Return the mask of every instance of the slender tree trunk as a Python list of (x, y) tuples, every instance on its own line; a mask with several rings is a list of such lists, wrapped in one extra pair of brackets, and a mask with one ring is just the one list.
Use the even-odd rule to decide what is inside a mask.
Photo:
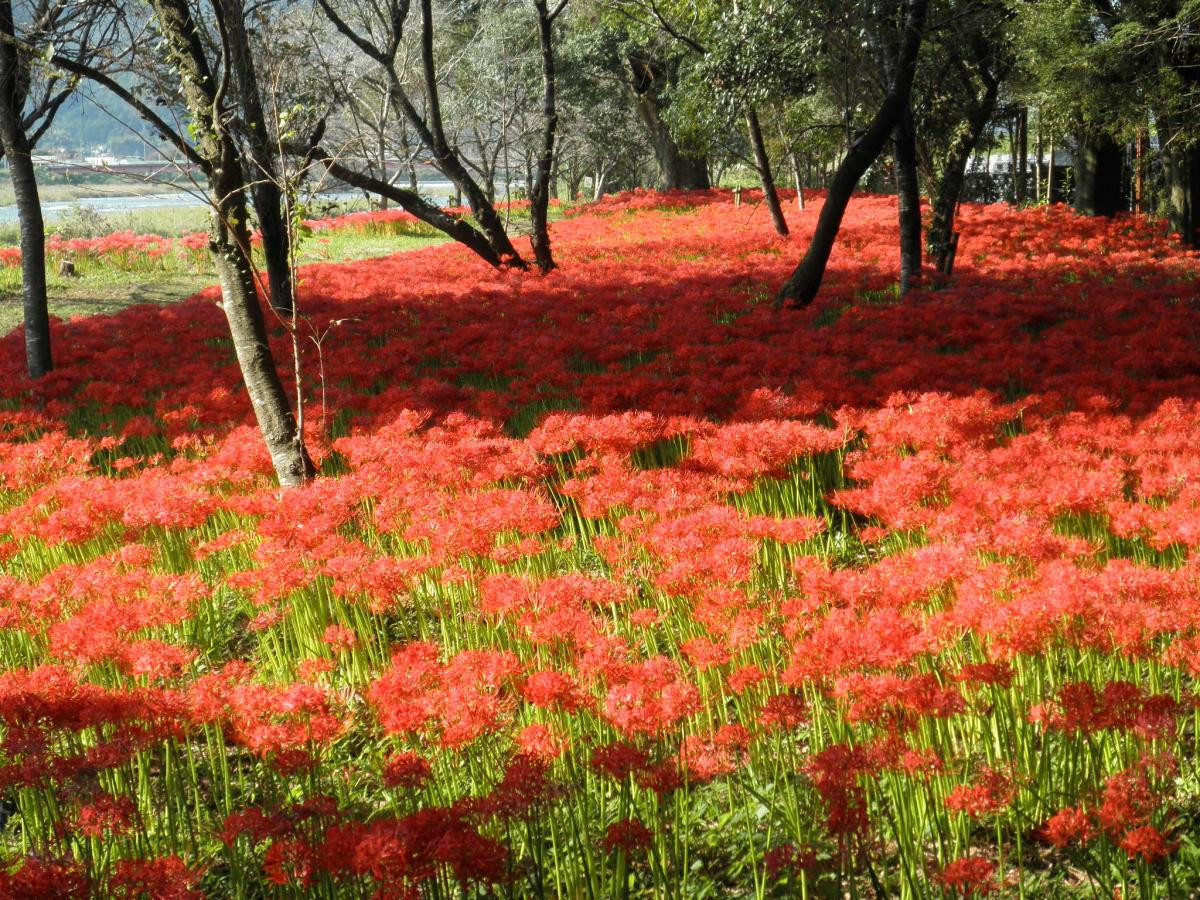
[[(496, 253), (505, 264), (524, 269), (526, 264), (514, 247), (506, 232), (503, 222), (488, 197), (494, 193), (494, 184), (489, 182), (487, 196), (482, 192), (446, 139), (441, 114), (437, 79), (434, 64), (433, 36), (434, 30), (431, 0), (420, 0), (421, 22), (422, 65), (426, 89), (427, 123), (413, 111), (409, 118), (415, 128), (425, 127), (427, 138), (426, 142), (434, 154), (436, 164), (454, 182), (456, 187), (466, 198), (480, 226)], [(393, 97), (403, 94), (397, 73), (393, 66), (389, 71), (391, 93)]]
[[(166, 58), (177, 74), (208, 180), (213, 219), (210, 235), (210, 247), (222, 289), (222, 304), (248, 396), (282, 488), (297, 486), (316, 474), (281, 382), (270, 347), (250, 263), (245, 194), (244, 164), (229, 126), (228, 110), (223, 108), (217, 81), (210, 68), (204, 42), (186, 0), (152, 0), (152, 6), (163, 41)], [(227, 40), (221, 55), (227, 61), (231, 55)]]
[(920, 194), (918, 180), (915, 129), (911, 110), (906, 110), (894, 132), (894, 142), (895, 174), (898, 198), (900, 241), (900, 296), (904, 297), (920, 277), (922, 257)]
[(1048, 154), (1049, 157), (1046, 184), (1046, 201), (1048, 205), (1055, 203), (1055, 189), (1056, 185), (1055, 170), (1055, 147), (1053, 134), (1051, 134), (1049, 139)]
[(746, 120), (755, 160), (766, 203), (776, 232), (785, 237), (790, 233), (778, 197), (768, 155), (757, 114), (753, 107), (748, 107), (746, 114)]
[(1017, 202), (1016, 171), (1017, 149), (1017, 125), (1015, 119), (1010, 119), (1007, 123), (1010, 161), (1009, 172), (1011, 193), (1010, 199), (1014, 206)]
[(555, 93), (555, 62), (553, 48), (553, 19), (548, 9), (546, 0), (533, 0), (537, 15), (543, 86), (543, 126), (542, 143), (536, 165), (536, 175), (531, 193), (532, 245), (536, 263), (544, 274), (555, 268), (551, 248), (548, 224), (548, 209), (558, 118)]
[(245, 144), (248, 151), (252, 202), (259, 226), (267, 272), (271, 305), (281, 317), (291, 318), (294, 301), (288, 228), (283, 211), (283, 199), (278, 162), (263, 108), (253, 56), (245, 26), (245, 14), (243, 0), (219, 0), (218, 9), (223, 18), (230, 49), (230, 65), (235, 74), (240, 110), (246, 127)]
[[(386, 182), (390, 181), (387, 169), (387, 152), (385, 139), (383, 130), (381, 126), (378, 136), (377, 146), (378, 158), (382, 181)], [(380, 210), (387, 210), (389, 201), (387, 197), (380, 196)]]
[[(19, 220), (23, 293), (23, 316), (27, 371), (30, 378), (38, 378), (53, 370), (45, 264), (45, 232), (35, 171), (27, 148), (23, 146), (22, 135), (13, 136), (8, 127), (0, 127), (0, 131), (7, 157)], [(9, 119), (8, 113), (0, 112), (0, 118)]]
[(796, 152), (792, 150), (790, 155), (797, 196), (796, 200), (798, 209), (802, 210), (805, 208), (805, 204), (803, 192), (804, 188), (804, 182), (803, 171)]
[[(18, 212), (22, 266), (24, 336), (27, 372), (30, 378), (40, 378), (53, 369), (45, 265), (45, 232), (35, 171), (32, 161), (30, 144), (22, 121), (28, 88), (28, 69), (17, 46), (0, 39), (0, 142), (6, 155)], [(0, 0), (0, 35), (13, 36), (15, 29), (11, 0)]]
[(951, 142), (933, 195), (930, 226), (927, 236), (927, 246), (930, 258), (937, 269), (947, 275), (954, 241), (954, 221), (964, 185), (967, 165), (994, 109), (999, 89), (999, 80), (985, 71), (985, 91), (967, 119), (961, 123)]
[(1035, 161), (1034, 174), (1035, 179), (1034, 186), (1034, 197), (1035, 203), (1041, 201), (1042, 197), (1043, 171), (1044, 167), (1043, 146), (1043, 138), (1039, 113), (1037, 128), (1035, 134), (1035, 153), (1036, 157)]
[(814, 299), (819, 289), (844, 214), (858, 181), (878, 156), (908, 104), (921, 43), (928, 0), (910, 0), (905, 4), (904, 31), (890, 86), (868, 129), (850, 148), (836, 171), (806, 255), (777, 295), (776, 306), (788, 301), (797, 306), (805, 306)]
[(1027, 173), (1028, 139), (1027, 131), (1028, 117), (1028, 110), (1023, 106), (1017, 113), (1017, 126), (1018, 132), (1017, 136), (1016, 185), (1015, 195), (1017, 204), (1022, 205), (1027, 201)]
[(222, 304), (245, 385), (281, 486), (290, 487), (299, 485), (315, 476), (316, 470), (300, 438), (296, 420), (285, 392), (268, 342), (265, 319), (257, 295), (255, 279), (247, 258), (249, 247), (248, 234), (240, 235), (227, 224), (246, 212), (244, 200), (237, 194), (222, 201), (217, 188), (211, 201), (222, 210), (214, 217), (210, 245), (222, 292)]
[(1134, 150), (1133, 195), (1133, 209), (1135, 213), (1142, 214), (1146, 213), (1145, 166), (1147, 153), (1149, 148), (1146, 127), (1138, 127), (1135, 137)]

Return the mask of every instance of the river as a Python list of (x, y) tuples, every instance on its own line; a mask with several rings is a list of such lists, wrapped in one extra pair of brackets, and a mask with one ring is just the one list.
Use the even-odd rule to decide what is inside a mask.
[[(108, 195), (80, 198), (75, 200), (42, 202), (43, 215), (48, 223), (69, 214), (76, 207), (87, 209), (101, 216), (126, 213), (150, 209), (197, 208), (207, 205), (203, 199), (192, 194), (180, 191), (167, 193), (136, 196)], [(419, 190), (425, 196), (443, 204), (453, 197), (453, 185), (444, 181), (419, 182)], [(363, 198), (362, 192), (332, 192), (316, 195), (322, 201), (343, 201)], [(0, 205), (0, 225), (17, 223), (18, 219), (16, 205)]]

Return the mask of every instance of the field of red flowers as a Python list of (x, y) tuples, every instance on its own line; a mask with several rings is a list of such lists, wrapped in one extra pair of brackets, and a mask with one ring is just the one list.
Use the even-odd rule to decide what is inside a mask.
[(1087, 221), (1063, 209), (964, 208), (956, 278), (897, 300), (895, 198), (866, 196), (853, 202), (821, 296), (809, 310), (774, 312), (770, 298), (804, 248), (820, 203), (792, 212), (793, 240), (775, 239), (763, 208), (713, 194), (624, 196), (589, 207), (554, 225), (559, 270), (548, 276), (493, 272), (456, 245), (304, 271), (300, 296), (321, 346), (307, 346), (306, 423), (324, 478), (281, 497), (254, 426), (214, 291), (181, 303), (56, 324), (59, 370), (35, 385), (23, 381), (20, 335), (0, 339), (0, 897), (923, 897), (968, 895), (1182, 898), (1200, 890), (1200, 562), (1200, 265), (1143, 220)]
[[(45, 245), (47, 259), (53, 270), (66, 260), (77, 266), (100, 265), (123, 272), (144, 272), (183, 267), (204, 271), (211, 271), (211, 260), (208, 254), (209, 235), (205, 232), (197, 232), (175, 237), (120, 231), (94, 238), (67, 238), (55, 233), (48, 234)], [(305, 220), (301, 223), (312, 235), (346, 231), (374, 235), (397, 235), (431, 233), (432, 229), (401, 209), (392, 209), (355, 212), (318, 219)], [(21, 262), (20, 246), (0, 246), (0, 269), (19, 269)], [(506, 209), (519, 209), (528, 203), (516, 202), (504, 205)], [(257, 247), (262, 239), (256, 233), (251, 239)]]

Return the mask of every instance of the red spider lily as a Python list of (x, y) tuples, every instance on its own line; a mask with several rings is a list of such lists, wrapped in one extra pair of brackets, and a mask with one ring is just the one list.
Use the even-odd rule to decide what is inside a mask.
[(1062, 849), (1073, 843), (1086, 844), (1094, 834), (1094, 828), (1088, 814), (1083, 809), (1074, 807), (1061, 810), (1050, 817), (1038, 832), (1039, 836), (1054, 846)]
[(999, 886), (996, 880), (996, 864), (988, 860), (977, 857), (964, 857), (946, 864), (937, 876), (937, 881), (951, 891), (964, 897), (983, 896), (997, 891)]
[(1132, 829), (1125, 833), (1119, 840), (1119, 845), (1131, 858), (1140, 857), (1147, 863), (1153, 863), (1171, 853), (1179, 846), (1179, 842), (1170, 840), (1158, 829), (1150, 825), (1144, 825)]
[(170, 900), (201, 900), (203, 894), (196, 888), (202, 874), (200, 870), (188, 866), (177, 855), (144, 860), (120, 860), (114, 863), (111, 877), (107, 886), (109, 896), (132, 899), (148, 896)]
[(626, 819), (612, 824), (607, 827), (605, 835), (600, 844), (606, 852), (620, 851), (631, 855), (639, 851), (643, 851), (652, 845), (654, 833), (641, 822), (635, 819)]
[[(178, 304), (53, 325), (62, 366), (35, 386), (18, 369), (20, 335), (0, 338), (0, 637), (9, 656), (0, 678), (0, 787), (20, 801), (7, 835), (38, 849), (0, 874), (2, 896), (195, 894), (201, 860), (216, 879), (237, 868), (247, 888), (413, 897), (433, 891), (545, 893), (556, 861), (558, 884), (597, 883), (622, 864), (631, 892), (670, 893), (727, 802), (747, 883), (767, 872), (821, 880), (826, 846), (854, 880), (867, 859), (889, 886), (926, 868), (956, 811), (989, 821), (971, 833), (972, 853), (930, 878), (949, 893), (992, 892), (1018, 827), (1061, 803), (1037, 833), (1102, 885), (1123, 865), (1152, 880), (1179, 872), (1171, 825), (1192, 799), (1169, 759), (1187, 733), (1200, 630), (1200, 423), (1200, 311), (1186, 293), (1200, 268), (1141, 220), (1086, 221), (1065, 211), (965, 207), (957, 280), (889, 303), (895, 200), (864, 196), (852, 207), (820, 301), (807, 311), (778, 316), (760, 298), (790, 267), (781, 245), (714, 191), (684, 196), (625, 195), (555, 223), (561, 269), (548, 278), (491, 272), (455, 246), (303, 272), (301, 307), (316, 326), (338, 321), (320, 351), (302, 349), (302, 368), (326, 377), (304, 386), (308, 438), (331, 477), (279, 494), (211, 292)], [(197, 855), (160, 858), (167, 809), (180, 816)], [(160, 252), (159, 243), (112, 240), (111, 253)], [(1012, 770), (981, 767), (1000, 747), (1016, 749)], [(719, 891), (703, 866), (687, 869), (698, 893)], [(391, 215), (364, 217), (361, 227), (408, 227)], [(283, 332), (270, 339), (282, 362), (289, 345)], [(627, 865), (654, 847), (653, 865)]]

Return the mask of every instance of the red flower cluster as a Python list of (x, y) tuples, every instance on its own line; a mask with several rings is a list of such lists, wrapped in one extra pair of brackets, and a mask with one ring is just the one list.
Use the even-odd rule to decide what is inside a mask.
[[(1103, 894), (1124, 880), (1191, 877), (1175, 849), (1196, 782), (1190, 743), (1200, 654), (1200, 309), (1191, 297), (1200, 266), (1140, 220), (1087, 221), (1063, 209), (964, 208), (957, 278), (894, 303), (895, 198), (861, 197), (852, 205), (819, 302), (806, 311), (776, 314), (768, 299), (810, 234), (819, 202), (796, 218), (792, 243), (773, 238), (762, 211), (719, 192), (613, 197), (554, 224), (560, 269), (549, 276), (492, 271), (456, 245), (303, 272), (300, 309), (328, 338), (304, 353), (307, 437), (327, 477), (279, 495), (212, 291), (178, 304), (53, 325), (62, 365), (36, 385), (22, 378), (19, 333), (0, 338), (0, 781), (5, 799), (0, 896), (194, 896), (199, 892), (407, 896), (451, 892), (575, 893), (720, 894), (732, 879), (804, 882), (813, 896), (846, 892), (868, 873), (899, 894), (924, 872), (932, 889), (967, 895), (996, 891), (1029, 822), (1042, 822), (1047, 877), (1085, 874)], [(271, 343), (283, 366), (291, 342), (279, 331)], [(394, 228), (392, 213), (353, 227)], [(950, 846), (967, 855), (933, 871)]]

